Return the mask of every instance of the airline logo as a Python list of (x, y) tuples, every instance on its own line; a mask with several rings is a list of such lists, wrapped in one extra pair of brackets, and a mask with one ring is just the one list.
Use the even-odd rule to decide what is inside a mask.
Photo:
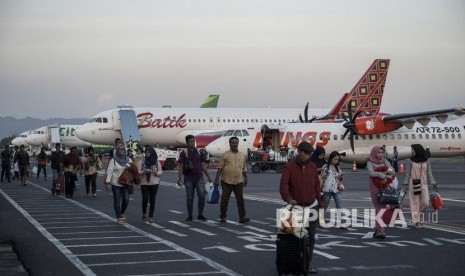
[[(332, 133), (328, 131), (324, 131), (319, 133), (314, 131), (304, 132), (299, 131), (297, 132), (285, 132), (287, 133), (280, 132), (280, 144), (284, 147), (296, 147), (300, 142), (305, 141), (309, 142), (313, 146), (320, 146), (322, 147), (326, 145), (331, 134)], [(257, 148), (262, 145), (262, 135), (259, 131), (254, 138), (253, 147)]]
[(67, 127), (62, 127), (59, 129), (59, 133), (60, 137), (65, 137), (74, 136), (72, 137), (76, 136), (76, 130), (75, 128)]
[(186, 125), (185, 118), (186, 114), (181, 114), (179, 117), (173, 116), (174, 117), (168, 116), (163, 119), (152, 119), (154, 115), (150, 112), (146, 112), (144, 113), (140, 113), (135, 117), (139, 120), (138, 124), (139, 128), (182, 128), (186, 127), (187, 123)]
[(375, 127), (375, 121), (376, 120), (372, 119), (370, 120), (369, 120), (365, 122), (365, 126), (367, 130), (372, 131)]

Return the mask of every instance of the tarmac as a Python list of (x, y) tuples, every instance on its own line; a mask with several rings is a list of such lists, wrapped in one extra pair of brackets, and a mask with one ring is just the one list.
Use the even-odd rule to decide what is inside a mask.
[(14, 245), (12, 241), (4, 240), (0, 240), (0, 274), (4, 276), (25, 276), (29, 274), (21, 262), (18, 255), (14, 249)]

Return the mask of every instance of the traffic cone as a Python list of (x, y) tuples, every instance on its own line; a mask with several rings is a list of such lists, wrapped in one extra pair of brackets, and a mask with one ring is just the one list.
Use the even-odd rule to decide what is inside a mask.
[(405, 169), (403, 163), (400, 164), (399, 173), (404, 173), (405, 171)]
[(353, 167), (353, 172), (357, 172), (356, 162), (354, 160)]

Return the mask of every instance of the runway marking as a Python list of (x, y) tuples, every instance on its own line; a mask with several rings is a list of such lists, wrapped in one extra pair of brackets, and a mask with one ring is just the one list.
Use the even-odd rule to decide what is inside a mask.
[(169, 221), (170, 223), (186, 228), (188, 228), (192, 226), (176, 221)]
[(96, 274), (68, 249), (49, 232), (37, 221), (27, 212), (12, 199), (1, 189), (0, 192), (24, 217), (45, 237), (61, 251), (67, 259), (81, 271), (85, 275), (92, 276)]
[[(112, 224), (110, 225), (97, 225), (93, 226), (95, 225), (87, 226), (81, 226), (78, 228), (94, 228), (111, 227), (117, 227), (117, 225)], [(74, 226), (65, 226), (61, 227), (47, 227), (47, 229), (61, 229), (74, 228), (72, 229), (77, 228)]]
[(213, 233), (197, 228), (188, 228), (191, 230), (205, 235), (211, 236), (215, 236), (218, 235)]
[(175, 252), (177, 251), (173, 249), (171, 250), (162, 250), (146, 251), (128, 252), (112, 252), (98, 253), (80, 254), (76, 254), (76, 256), (99, 256), (116, 255), (135, 254), (141, 254), (160, 253), (171, 252)]
[(137, 245), (158, 244), (162, 242), (146, 242), (140, 243), (142, 242), (138, 242), (136, 243), (126, 243), (108, 244), (91, 244), (73, 245), (68, 245), (65, 247), (72, 248), (91, 247), (96, 247), (108, 246), (112, 246), (131, 245)]
[[(70, 232), (58, 233), (54, 233), (54, 235), (72, 235), (89, 234), (97, 234), (102, 233), (102, 231), (83, 231), (85, 232), (80, 231), (78, 232)], [(106, 231), (104, 232), (105, 234), (110, 233), (132, 233), (132, 231), (126, 230), (116, 231), (116, 230), (114, 231)]]
[(207, 250), (212, 249), (216, 249), (224, 251), (228, 253), (235, 253), (240, 252), (236, 250), (229, 247), (223, 246), (213, 246), (211, 247), (206, 247), (201, 249)]
[(164, 231), (171, 234), (175, 235), (179, 237), (186, 237), (187, 235), (177, 232), (173, 230), (167, 229), (161, 229)]
[(183, 212), (175, 210), (167, 210), (170, 212), (177, 214), (183, 214)]
[[(69, 241), (86, 240), (94, 240), (111, 239), (118, 239), (135, 238), (146, 238), (144, 237), (139, 235), (137, 236), (122, 236), (104, 237), (95, 237), (77, 238), (62, 238), (59, 240), (64, 241)], [(100, 231), (99, 233), (101, 233)]]
[[(144, 231), (129, 224), (125, 224), (123, 227), (127, 228), (133, 232), (138, 233), (148, 238), (164, 244), (169, 247), (193, 258), (194, 259), (179, 260), (149, 261), (130, 263), (114, 263), (109, 265), (137, 264), (142, 263), (179, 262), (177, 261), (199, 261), (219, 271), (220, 273), (232, 276), (241, 276), (241, 274), (237, 273), (214, 261), (195, 252), (180, 246), (170, 241)], [(28, 213), (5, 193), (0, 188), (0, 193), (33, 224), (46, 237), (68, 258), (70, 262), (76, 266), (85, 275), (91, 276), (96, 275), (88, 266), (99, 266), (102, 264), (94, 264), (86, 265), (42, 226)], [(104, 213), (73, 200), (65, 199), (65, 200), (102, 217), (106, 218), (110, 221), (114, 221), (114, 218)], [(46, 188), (40, 186), (40, 185), (32, 184), (34, 186), (48, 193), (51, 192)]]
[(322, 252), (318, 250), (314, 249), (313, 252), (313, 253), (332, 260), (340, 259), (339, 257), (323, 252)]
[(166, 260), (150, 261), (130, 262), (123, 262), (109, 263), (89, 264), (88, 266), (92, 267), (97, 266), (106, 266), (125, 265), (143, 264), (154, 263), (160, 263), (179, 262), (184, 262), (199, 261), (196, 259), (172, 259), (170, 260)]
[(465, 203), (465, 200), (452, 199), (448, 198), (443, 198), (443, 200), (448, 201), (456, 202)]
[[(197, 272), (179, 273), (170, 273), (154, 274), (150, 274), (150, 276), (175, 276), (180, 275), (178, 276), (185, 275), (209, 275), (218, 274), (222, 274), (221, 272), (213, 271), (208, 271), (204, 272)], [(127, 275), (130, 276), (148, 276), (146, 275)]]
[(97, 221), (76, 221), (62, 222), (64, 221), (56, 222), (41, 222), (42, 225), (59, 224), (81, 224), (86, 222), (93, 223), (108, 223), (108, 221), (106, 220), (101, 220)]
[(266, 230), (258, 228), (251, 226), (244, 226), (244, 228), (246, 228), (257, 231), (258, 232), (267, 233), (265, 234), (273, 233), (275, 233), (267, 230)]

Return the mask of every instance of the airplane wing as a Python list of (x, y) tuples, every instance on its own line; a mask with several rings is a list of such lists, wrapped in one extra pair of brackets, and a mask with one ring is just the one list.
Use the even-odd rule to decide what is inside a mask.
[(381, 119), (385, 122), (396, 122), (401, 124), (409, 129), (413, 127), (414, 123), (417, 122), (424, 126), (426, 126), (434, 116), (440, 123), (445, 123), (449, 115), (454, 115), (461, 116), (465, 114), (465, 111), (463, 107), (457, 107), (459, 108), (454, 108), (421, 112), (410, 113), (406, 113), (387, 115)]

